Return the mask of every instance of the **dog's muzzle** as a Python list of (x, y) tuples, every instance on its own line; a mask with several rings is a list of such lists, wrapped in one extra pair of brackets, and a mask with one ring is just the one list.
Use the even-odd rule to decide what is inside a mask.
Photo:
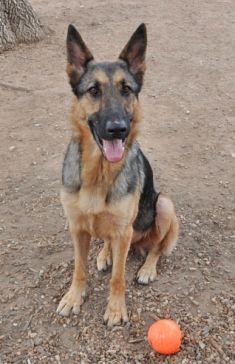
[(123, 120), (116, 121), (108, 121), (105, 123), (105, 127), (100, 130), (97, 127), (97, 123), (96, 125), (91, 120), (89, 123), (94, 138), (106, 159), (110, 162), (114, 163), (120, 161), (123, 157), (125, 149), (125, 142), (128, 136), (130, 130), (130, 126)]

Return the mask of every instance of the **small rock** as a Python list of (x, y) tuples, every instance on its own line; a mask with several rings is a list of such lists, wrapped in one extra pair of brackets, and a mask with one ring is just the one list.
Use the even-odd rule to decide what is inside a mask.
[(60, 358), (60, 356), (59, 355), (55, 355), (55, 357), (56, 361), (60, 364), (61, 363)]
[(196, 306), (199, 306), (199, 302), (197, 302), (194, 298), (190, 296), (189, 298), (192, 303)]
[(43, 342), (42, 338), (38, 337), (36, 337), (34, 341), (34, 345), (37, 346), (41, 345)]
[(140, 319), (142, 310), (141, 308), (137, 308), (137, 314), (139, 319)]
[(31, 338), (33, 338), (37, 336), (37, 333), (33, 332), (30, 332), (29, 330), (28, 336)]
[(216, 304), (217, 302), (216, 297), (212, 297), (214, 298), (211, 298), (212, 303)]
[(199, 347), (203, 350), (205, 348), (205, 344), (201, 341), (199, 341)]
[(14, 146), (10, 146), (9, 149), (9, 151), (14, 151), (16, 148), (16, 146), (12, 145)]

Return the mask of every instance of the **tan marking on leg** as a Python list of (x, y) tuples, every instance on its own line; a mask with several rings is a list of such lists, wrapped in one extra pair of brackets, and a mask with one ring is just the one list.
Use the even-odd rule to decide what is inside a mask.
[(107, 270), (108, 267), (112, 265), (111, 249), (110, 242), (106, 241), (105, 240), (103, 247), (99, 253), (97, 257), (97, 265), (98, 271), (103, 271)]
[[(157, 214), (159, 215), (159, 219), (157, 215), (156, 223), (159, 227), (161, 234), (165, 238), (161, 240), (160, 247), (161, 253), (165, 255), (169, 255), (172, 251), (176, 245), (178, 239), (179, 231), (179, 225), (177, 217), (175, 211), (173, 203), (169, 197), (160, 194), (157, 204)], [(170, 227), (167, 229), (168, 225)]]
[(160, 195), (157, 202), (156, 211), (156, 217), (155, 224), (149, 233), (148, 237), (145, 239), (149, 241), (150, 249), (145, 262), (139, 271), (137, 275), (137, 279), (140, 284), (147, 284), (152, 281), (156, 279), (157, 274), (156, 269), (156, 265), (161, 254), (169, 254), (172, 250), (177, 242), (178, 234), (178, 222), (175, 213), (173, 204), (171, 200), (167, 197)]
[(75, 260), (75, 267), (71, 286), (69, 290), (62, 299), (59, 304), (56, 312), (63, 316), (68, 316), (72, 310), (73, 314), (78, 314), (80, 311), (80, 307), (84, 301), (86, 285), (86, 273), (87, 257), (89, 249), (90, 241), (91, 236), (87, 233), (78, 231), (76, 228), (70, 227), (71, 236), (74, 244)]
[(114, 325), (119, 324), (121, 321), (126, 322), (128, 321), (128, 317), (127, 312), (125, 301), (125, 270), (126, 260), (130, 245), (133, 229), (132, 231), (132, 227), (129, 227), (123, 236), (116, 240), (112, 240), (111, 244), (112, 250), (113, 262), (112, 277), (110, 283), (110, 290), (108, 306), (104, 315), (104, 320), (108, 325), (110, 327)]
[(157, 253), (152, 250), (148, 253), (148, 254), (144, 264), (143, 265), (137, 273), (138, 283), (143, 284), (147, 284), (155, 280), (157, 276), (156, 265), (159, 259), (160, 255), (160, 253)]

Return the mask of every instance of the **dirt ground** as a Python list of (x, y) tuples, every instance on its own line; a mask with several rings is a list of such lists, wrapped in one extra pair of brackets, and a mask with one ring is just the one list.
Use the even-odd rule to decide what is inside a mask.
[[(22, 45), (13, 50), (0, 55), (0, 98), (1, 102), (0, 167), (0, 192), (1, 274), (0, 363), (16, 363), (35, 364), (40, 363), (125, 364), (180, 363), (185, 364), (234, 363), (234, 295), (234, 251), (235, 131), (234, 81), (235, 77), (234, 56), (234, 20), (235, 2), (231, 0), (199, 1), (169, 0), (129, 1), (31, 0), (43, 23), (51, 29), (44, 41), (34, 45)], [(130, 322), (127, 326), (108, 330), (102, 322), (108, 291), (110, 272), (98, 273), (96, 269), (96, 257), (101, 244), (93, 244), (89, 258), (89, 294), (79, 317), (60, 318), (55, 312), (59, 300), (70, 284), (73, 265), (73, 249), (68, 232), (64, 230), (65, 221), (59, 198), (61, 179), (61, 165), (70, 134), (68, 119), (71, 101), (71, 94), (65, 72), (65, 40), (68, 23), (74, 23), (99, 60), (115, 59), (134, 30), (143, 21), (148, 27), (148, 69), (141, 99), (143, 107), (143, 122), (139, 139), (142, 147), (152, 164), (159, 188), (171, 195), (175, 203), (181, 226), (178, 246), (169, 258), (162, 258), (158, 266), (158, 280), (149, 286), (139, 286), (135, 281), (135, 275), (143, 259), (133, 252), (129, 254), (127, 265), (127, 300)], [(181, 351), (175, 355), (165, 357), (152, 351), (146, 340), (147, 329), (155, 319), (170, 317), (178, 321), (184, 333)]]

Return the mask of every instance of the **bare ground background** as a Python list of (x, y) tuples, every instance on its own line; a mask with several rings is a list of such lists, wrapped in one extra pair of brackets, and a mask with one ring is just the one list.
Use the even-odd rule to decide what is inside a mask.
[[(22, 45), (11, 51), (0, 55), (0, 98), (1, 102), (0, 165), (1, 206), (0, 215), (1, 250), (1, 276), (0, 363), (113, 363), (120, 364), (183, 363), (234, 363), (232, 343), (234, 336), (234, 245), (235, 135), (234, 76), (234, 18), (235, 4), (232, 0), (210, 1), (159, 0), (139, 1), (124, 1), (32, 0), (31, 2), (44, 23), (52, 30), (43, 42), (30, 46)], [(89, 260), (89, 296), (79, 317), (61, 318), (55, 312), (58, 302), (70, 283), (73, 264), (73, 253), (69, 235), (64, 229), (64, 218), (59, 199), (61, 168), (64, 152), (70, 135), (68, 123), (71, 95), (65, 73), (65, 40), (68, 23), (75, 24), (99, 60), (115, 58), (140, 22), (147, 23), (149, 37), (148, 56), (148, 70), (141, 99), (143, 107), (143, 123), (139, 140), (153, 167), (158, 186), (173, 197), (181, 224), (181, 233), (177, 248), (169, 258), (162, 258), (158, 267), (158, 281), (146, 287), (136, 285), (134, 278), (142, 259), (131, 251), (127, 266), (127, 303), (131, 322), (125, 327), (107, 330), (102, 321), (106, 301), (110, 272), (98, 275), (95, 262), (99, 246), (93, 244)], [(170, 358), (154, 354), (146, 341), (146, 329), (155, 319), (170, 317), (180, 322), (184, 335), (181, 351)]]

